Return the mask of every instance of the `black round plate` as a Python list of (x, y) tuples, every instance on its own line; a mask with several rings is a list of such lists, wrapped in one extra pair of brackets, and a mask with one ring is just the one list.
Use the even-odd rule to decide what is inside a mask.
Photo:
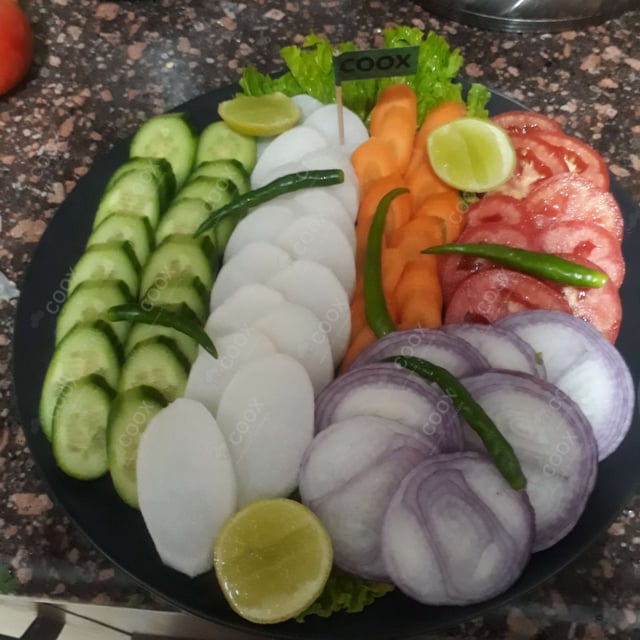
[[(310, 618), (305, 624), (290, 622), (268, 627), (258, 627), (239, 618), (228, 607), (211, 572), (192, 580), (166, 567), (160, 562), (139, 512), (128, 507), (117, 497), (108, 477), (88, 483), (73, 480), (58, 470), (52, 457), (51, 448), (38, 423), (38, 405), (42, 383), (53, 349), (56, 314), (64, 298), (66, 277), (82, 253), (92, 225), (94, 211), (111, 173), (127, 159), (129, 140), (118, 141), (110, 152), (98, 159), (61, 206), (45, 232), (34, 253), (24, 281), (17, 311), (13, 357), (15, 393), (28, 444), (50, 492), (76, 525), (102, 553), (140, 583), (182, 609), (229, 627), (273, 638), (350, 640), (354, 638), (380, 639), (405, 638), (468, 619), (522, 594), (547, 579), (577, 557), (616, 517), (633, 493), (640, 475), (637, 454), (640, 449), (640, 420), (636, 411), (631, 430), (620, 448), (600, 465), (598, 480), (582, 518), (571, 533), (551, 549), (534, 555), (522, 576), (509, 591), (490, 601), (470, 607), (429, 607), (420, 605), (396, 591), (380, 600), (359, 615), (334, 615), (327, 619)], [(624, 317), (617, 345), (630, 366), (636, 385), (640, 374), (640, 339), (636, 328), (640, 325), (640, 269), (629, 269), (622, 290)], [(175, 109), (188, 114), (200, 129), (216, 118), (216, 103), (231, 97), (239, 89), (230, 86), (203, 95)], [(640, 254), (640, 235), (636, 229), (638, 214), (630, 200), (614, 182), (612, 189), (626, 217), (627, 229), (622, 249), (630, 264), (633, 257)], [(492, 114), (524, 107), (494, 91), (489, 107)]]

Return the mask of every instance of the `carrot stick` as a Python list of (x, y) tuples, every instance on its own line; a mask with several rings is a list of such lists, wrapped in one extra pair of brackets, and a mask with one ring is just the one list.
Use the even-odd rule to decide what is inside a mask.
[(385, 129), (384, 120), (388, 111), (399, 106), (404, 110), (413, 115), (412, 121), (414, 124), (413, 129), (415, 134), (417, 114), (417, 98), (415, 92), (405, 84), (397, 84), (385, 88), (379, 96), (371, 113), (370, 124), (370, 131), (371, 135), (378, 135)]
[(397, 328), (413, 328), (417, 327), (436, 328), (441, 325), (442, 299), (441, 287), (438, 276), (436, 261), (423, 260), (427, 255), (422, 255), (406, 265), (401, 279), (395, 291), (395, 297), (399, 312)]
[(442, 181), (434, 172), (428, 159), (426, 156), (421, 163), (417, 164), (406, 173), (407, 186), (409, 187), (415, 207), (419, 207), (426, 197), (435, 193), (448, 192), (452, 189)]
[(375, 341), (376, 337), (375, 335), (368, 325), (365, 325), (355, 336), (352, 340), (345, 354), (340, 367), (340, 373), (344, 372), (359, 353), (367, 346)]
[(361, 197), (369, 189), (371, 184), (382, 178), (399, 172), (399, 168), (394, 151), (389, 145), (387, 140), (379, 137), (372, 136), (358, 147), (351, 155), (351, 163), (358, 179)]
[(445, 226), (443, 220), (434, 216), (425, 216), (413, 219), (399, 229), (390, 234), (388, 239), (390, 247), (395, 247), (398, 252), (402, 255), (405, 262), (412, 260), (419, 257), (422, 250), (431, 246), (444, 243)]
[(436, 217), (443, 221), (445, 229), (445, 236), (442, 242), (454, 242), (458, 237), (464, 225), (465, 219), (458, 192), (452, 189), (447, 192), (441, 192), (429, 195), (423, 200), (421, 204), (413, 213), (413, 218), (417, 219), (425, 217)]

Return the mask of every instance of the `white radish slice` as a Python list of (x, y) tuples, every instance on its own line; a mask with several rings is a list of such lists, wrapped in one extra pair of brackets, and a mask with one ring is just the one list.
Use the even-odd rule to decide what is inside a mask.
[(264, 178), (276, 168), (286, 163), (295, 163), (306, 154), (315, 152), (327, 147), (329, 143), (327, 138), (315, 128), (302, 125), (298, 125), (284, 132), (275, 138), (267, 147), (257, 161), (251, 175), (251, 183), (253, 188), (260, 187), (267, 183)]
[(391, 579), (400, 590), (419, 602), (432, 605), (464, 605), (486, 601), (506, 590), (519, 577), (530, 557), (533, 528), (533, 514), (525, 492), (512, 490), (492, 462), (482, 454), (467, 452), (430, 457), (405, 477), (392, 499), (383, 522), (382, 535), (383, 558)]
[(284, 297), (281, 293), (266, 285), (259, 283), (250, 283), (243, 286), (236, 291), (223, 303), (212, 311), (205, 326), (206, 333), (214, 340), (221, 336), (251, 327), (256, 320), (285, 301)]
[(301, 109), (302, 113), (301, 118), (302, 124), (314, 112), (323, 106), (323, 103), (317, 99), (307, 94), (299, 94), (290, 98), (292, 102)]
[(621, 354), (591, 325), (568, 314), (557, 312), (533, 311), (514, 314), (500, 321), (499, 326), (515, 333), (532, 347), (543, 360), (548, 380), (557, 386), (576, 402), (591, 424), (598, 446), (598, 459), (602, 460), (612, 453), (622, 442), (631, 425), (635, 400), (635, 390), (631, 374)]
[(166, 565), (191, 577), (198, 575), (211, 569), (213, 565), (213, 543), (220, 527), (237, 508), (237, 484), (229, 449), (216, 421), (202, 404), (191, 399), (179, 398), (154, 416), (141, 437), (137, 457), (137, 487), (141, 513), (161, 559)]
[(279, 236), (275, 243), (296, 259), (310, 260), (323, 264), (333, 272), (347, 293), (350, 298), (355, 285), (355, 260), (350, 244), (338, 227), (328, 219), (309, 216), (305, 216), (294, 223)]
[(300, 159), (300, 163), (305, 169), (314, 170), (341, 169), (344, 174), (344, 180), (342, 183), (330, 186), (323, 189), (328, 193), (338, 198), (346, 210), (351, 212), (354, 217), (356, 216), (359, 202), (359, 188), (357, 178), (354, 172), (351, 164), (348, 158), (340, 153), (337, 149), (331, 148), (308, 154)]
[(316, 395), (330, 383), (333, 378), (334, 366), (330, 345), (327, 336), (323, 333), (320, 320), (308, 309), (300, 305), (285, 302), (255, 321), (254, 326), (268, 337), (274, 344), (279, 352), (287, 355), (298, 361), (307, 371)]
[(318, 109), (305, 120), (305, 126), (314, 127), (326, 137), (330, 142), (331, 146), (338, 149), (349, 157), (357, 147), (369, 138), (369, 134), (362, 120), (353, 112), (347, 108), (343, 108), (344, 130), (344, 145), (340, 145), (337, 105), (331, 104)]
[(351, 330), (351, 316), (348, 296), (333, 272), (323, 265), (308, 260), (296, 260), (269, 280), (266, 284), (282, 294), (287, 301), (307, 308), (319, 319), (319, 331), (328, 337), (334, 364), (340, 362), (347, 348)]
[[(597, 446), (589, 423), (576, 404), (558, 388), (534, 376), (519, 372), (489, 371), (462, 379), (463, 384), (497, 426), (514, 451), (527, 481), (526, 490), (535, 513), (535, 535), (533, 551), (546, 549), (562, 539), (576, 524), (581, 515), (595, 483), (597, 468)], [(479, 451), (485, 450), (477, 434), (465, 424), (464, 431), (467, 448)]]
[(342, 568), (362, 577), (377, 580), (388, 579), (381, 553), (381, 530), (386, 509), (401, 480), (430, 454), (430, 449), (418, 432), (397, 422), (370, 416), (358, 416), (333, 425), (316, 436), (306, 452), (300, 469), (299, 486), (302, 501), (317, 514), (330, 535), (334, 551), (334, 561)]
[(314, 398), (312, 385), (304, 368), (292, 358), (278, 353), (246, 365), (235, 374), (227, 386), (220, 400), (217, 418), (221, 429), (225, 436), (236, 472), (238, 487), (238, 507), (242, 508), (253, 501), (265, 498), (286, 497), (296, 488), (299, 469), (305, 451), (313, 437)]
[(210, 411), (213, 416), (217, 415), (219, 401), (227, 385), (235, 373), (243, 366), (260, 358), (276, 354), (276, 349), (273, 342), (255, 328), (250, 327), (239, 331), (222, 336), (216, 339), (215, 344), (219, 357), (214, 358), (201, 347), (198, 355), (191, 368), (185, 391), (184, 396), (200, 402)]
[(224, 261), (226, 262), (247, 245), (257, 241), (273, 242), (282, 231), (295, 221), (297, 217), (292, 207), (282, 203), (276, 204), (264, 204), (254, 209), (244, 218), (237, 225), (230, 237), (225, 250)]
[(240, 251), (222, 267), (215, 280), (210, 297), (210, 309), (214, 309), (219, 306), (241, 287), (250, 283), (263, 283), (291, 263), (292, 258), (283, 248), (267, 242), (254, 242), (246, 246)]
[(256, 159), (260, 158), (264, 152), (264, 151), (273, 141), (276, 136), (271, 136), (269, 137), (260, 137), (256, 138)]
[(340, 200), (325, 189), (315, 189), (311, 188), (299, 191), (286, 196), (288, 198), (287, 203), (298, 215), (317, 215), (321, 217), (329, 217), (343, 232), (351, 244), (355, 249), (355, 228), (354, 219), (357, 212), (350, 213), (345, 209)]

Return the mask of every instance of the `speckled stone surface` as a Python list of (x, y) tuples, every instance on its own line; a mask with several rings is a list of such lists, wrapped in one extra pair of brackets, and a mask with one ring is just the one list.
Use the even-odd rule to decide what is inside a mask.
[[(29, 79), (10, 95), (0, 98), (0, 269), (19, 284), (33, 248), (56, 209), (98, 155), (149, 117), (206, 91), (236, 80), (241, 67), (250, 62), (263, 71), (278, 70), (278, 48), (314, 30), (334, 41), (353, 38), (363, 46), (372, 45), (374, 30), (393, 22), (435, 29), (463, 51), (466, 75), (510, 95), (557, 119), (566, 131), (591, 142), (609, 163), (610, 169), (635, 202), (640, 202), (640, 11), (583, 31), (519, 36), (479, 30), (432, 17), (416, 4), (374, 0), (227, 1), (207, 2), (203, 0), (96, 2), (88, 0), (32, 0), (26, 7), (36, 38), (36, 59)], [(10, 358), (14, 303), (0, 302), (0, 591), (86, 602), (157, 608), (167, 607), (104, 560), (51, 503), (31, 459), (11, 403)], [(571, 639), (640, 638), (640, 495), (636, 496), (587, 552), (548, 583), (512, 605), (440, 634), (444, 638)]]

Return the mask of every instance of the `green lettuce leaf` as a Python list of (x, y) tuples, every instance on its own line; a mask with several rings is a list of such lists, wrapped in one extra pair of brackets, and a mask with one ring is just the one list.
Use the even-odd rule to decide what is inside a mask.
[(316, 615), (320, 617), (328, 617), (334, 613), (340, 612), (351, 613), (358, 613), (377, 599), (394, 590), (390, 584), (367, 581), (334, 567), (321, 595), (309, 608), (296, 617), (296, 621), (303, 622), (307, 616)]
[[(414, 75), (345, 82), (342, 87), (344, 105), (354, 111), (365, 123), (382, 90), (394, 84), (405, 83), (416, 91), (418, 108), (418, 127), (430, 110), (445, 101), (453, 100), (462, 101), (462, 87), (454, 80), (463, 63), (463, 59), (458, 49), (451, 49), (445, 39), (433, 32), (426, 34), (414, 27), (401, 26), (383, 30), (384, 46), (389, 48), (419, 46), (419, 53), (417, 71)], [(282, 48), (281, 53), (289, 71), (275, 79), (259, 73), (252, 67), (244, 69), (240, 85), (246, 95), (261, 95), (278, 91), (290, 96), (305, 93), (327, 104), (335, 101), (335, 83), (333, 71), (334, 48), (325, 40), (314, 34), (305, 37), (302, 47), (293, 45)], [(481, 85), (473, 84), (466, 99), (470, 116), (486, 117), (486, 104), (490, 93)], [(358, 49), (353, 42), (337, 44), (334, 52), (352, 51)]]
[(473, 83), (469, 89), (466, 98), (466, 115), (471, 117), (486, 118), (489, 116), (486, 106), (490, 98), (490, 92), (484, 85), (477, 83)]

